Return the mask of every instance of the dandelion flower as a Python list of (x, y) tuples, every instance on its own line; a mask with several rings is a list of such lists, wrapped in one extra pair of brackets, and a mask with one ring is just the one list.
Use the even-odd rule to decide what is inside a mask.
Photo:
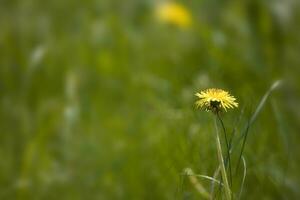
[(208, 111), (212, 111), (216, 113), (222, 110), (223, 108), (226, 112), (228, 108), (231, 108), (238, 107), (238, 103), (236, 102), (236, 98), (230, 95), (228, 92), (221, 89), (217, 89), (213, 88), (212, 89), (208, 89), (195, 94), (199, 99), (196, 101), (196, 105), (198, 108), (201, 107), (205, 108)]
[(158, 18), (158, 20), (164, 23), (175, 25), (182, 28), (186, 28), (190, 26), (192, 21), (192, 18), (190, 12), (183, 6), (177, 3), (171, 2), (168, 2), (161, 4), (157, 7), (156, 11), (156, 15)]

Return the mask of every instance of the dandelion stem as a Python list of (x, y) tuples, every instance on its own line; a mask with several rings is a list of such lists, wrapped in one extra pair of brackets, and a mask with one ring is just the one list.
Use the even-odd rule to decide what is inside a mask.
[(223, 158), (222, 152), (221, 141), (220, 143), (219, 132), (217, 122), (217, 118), (215, 118), (216, 135), (216, 139), (217, 151), (219, 163), (221, 167), (221, 172), (222, 178), (224, 182), (225, 195), (226, 199), (227, 200), (231, 200), (231, 193), (230, 188), (228, 182), (226, 171)]
[(221, 124), (224, 134), (227, 151), (227, 155), (228, 161), (227, 163), (227, 158), (225, 161), (225, 166), (226, 166), (228, 162), (229, 164), (229, 174), (230, 182), (230, 186), (232, 186), (232, 175), (231, 162), (230, 149), (231, 144), (228, 142), (226, 130), (222, 119), (219, 114), (219, 112), (217, 112), (217, 117)]

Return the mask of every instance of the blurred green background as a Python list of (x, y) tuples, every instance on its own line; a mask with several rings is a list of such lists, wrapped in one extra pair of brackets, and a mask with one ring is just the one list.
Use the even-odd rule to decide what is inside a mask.
[[(299, 105), (300, 85), (300, 2), (295, 0), (222, 0), (200, 0), (178, 1), (190, 16), (191, 24), (187, 27), (160, 21), (155, 11), (161, 2), (148, 0), (64, 0), (41, 1), (35, 0), (2, 0), (0, 10), (0, 199), (150, 199), (201, 199), (194, 186), (180, 174), (189, 166), (195, 173), (212, 176), (217, 166), (212, 114), (195, 109), (195, 92), (211, 87), (219, 87), (227, 90), (239, 100), (239, 108), (226, 113), (223, 118), (227, 130), (233, 130), (237, 118), (241, 115), (241, 122), (236, 126), (241, 130), (272, 83), (279, 79), (283, 80), (281, 87), (272, 94), (250, 131), (244, 153), (248, 170), (242, 199), (300, 199), (300, 134), (300, 109)], [(207, 180), (199, 180), (208, 190), (210, 185)]]

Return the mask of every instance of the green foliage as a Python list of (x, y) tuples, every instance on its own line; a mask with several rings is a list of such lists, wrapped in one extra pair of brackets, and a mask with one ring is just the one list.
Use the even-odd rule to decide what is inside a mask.
[[(155, 6), (154, 1), (122, 0), (72, 1), (3, 0), (0, 9), (0, 156), (0, 199), (137, 199), (197, 199), (201, 197), (188, 178), (181, 175), (185, 168), (190, 168), (197, 174), (203, 174), (212, 177), (218, 165), (213, 126), (210, 114), (196, 110), (194, 106), (194, 92), (211, 87), (224, 88), (237, 98), (240, 108), (228, 112), (222, 117), (229, 135), (238, 121), (236, 134), (240, 134), (257, 107), (261, 98), (276, 79), (283, 79), (282, 86), (272, 94), (251, 127), (243, 153), (247, 166), (247, 174), (241, 199), (298, 199), (300, 183), (299, 126), (300, 63), (299, 54), (300, 15), (298, 2), (238, 1), (218, 1), (202, 0), (182, 1), (193, 15), (193, 26), (185, 30), (159, 23), (153, 15)], [(204, 188), (210, 188), (212, 181), (199, 179)], [(243, 177), (242, 172), (237, 179), (241, 181)]]

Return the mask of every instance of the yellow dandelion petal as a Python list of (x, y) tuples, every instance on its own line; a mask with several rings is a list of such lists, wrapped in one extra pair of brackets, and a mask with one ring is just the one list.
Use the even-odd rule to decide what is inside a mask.
[(156, 15), (158, 18), (158, 20), (164, 23), (171, 24), (182, 28), (186, 28), (190, 26), (192, 22), (192, 18), (190, 12), (182, 5), (177, 3), (171, 2), (164, 2), (166, 3), (159, 4), (156, 10)]
[(196, 107), (199, 108), (203, 107), (204, 108), (208, 111), (210, 110), (214, 112), (218, 112), (222, 110), (223, 109), (226, 111), (230, 108), (238, 107), (238, 103), (236, 102), (236, 98), (230, 95), (228, 92), (221, 89), (211, 88), (212, 89), (208, 89), (195, 94), (199, 99), (196, 102)]

